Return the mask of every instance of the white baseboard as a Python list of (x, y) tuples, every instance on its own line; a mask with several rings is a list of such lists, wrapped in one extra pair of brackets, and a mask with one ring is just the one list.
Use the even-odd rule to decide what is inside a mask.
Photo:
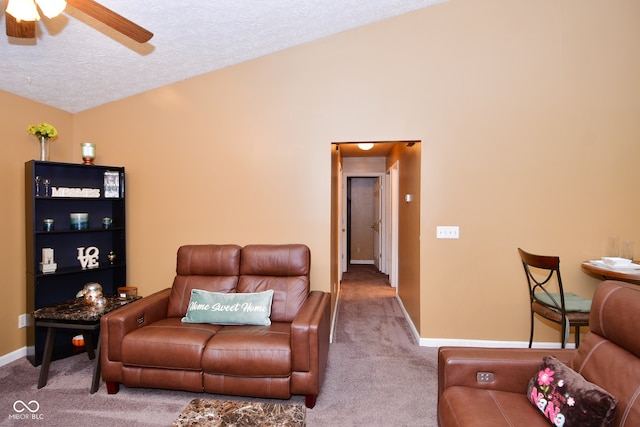
[(7, 354), (0, 356), (0, 366), (4, 366), (15, 361), (19, 359), (27, 356), (27, 348), (26, 346)]
[[(420, 338), (419, 343), (420, 346), (431, 347), (454, 346), (467, 347), (504, 348), (528, 348), (528, 341), (506, 341), (484, 340), (454, 339), (446, 339)], [(561, 348), (560, 342), (534, 342), (532, 345), (533, 348)], [(575, 343), (567, 343), (566, 348), (575, 348)]]
[(334, 307), (333, 315), (333, 319), (331, 323), (330, 334), (330, 343), (333, 343), (333, 338), (337, 320), (338, 307), (340, 298), (341, 286), (337, 286), (336, 295), (336, 299)]
[(401, 299), (397, 293), (397, 289), (396, 292), (396, 299), (403, 313), (406, 320), (416, 341), (421, 347), (422, 345), (420, 336), (411, 318), (405, 308)]
[[(528, 348), (529, 341), (505, 341), (483, 340), (459, 339), (437, 338), (421, 338), (413, 322), (405, 308), (400, 297), (396, 294), (396, 298), (408, 323), (414, 337), (421, 347), (436, 347), (449, 346), (472, 347), (510, 348)], [(534, 342), (532, 348), (561, 348), (560, 342)], [(566, 348), (575, 348), (575, 343), (568, 343)]]
[(373, 260), (350, 260), (350, 264), (360, 264), (371, 265), (375, 264), (375, 261)]

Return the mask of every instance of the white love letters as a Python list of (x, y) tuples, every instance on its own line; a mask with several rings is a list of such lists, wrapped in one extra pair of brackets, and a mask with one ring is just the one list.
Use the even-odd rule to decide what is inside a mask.
[(94, 268), (100, 266), (98, 261), (99, 257), (99, 249), (94, 246), (90, 247), (86, 248), (86, 252), (84, 247), (77, 247), (78, 253), (77, 259), (81, 262), (80, 263), (83, 269), (88, 268)]

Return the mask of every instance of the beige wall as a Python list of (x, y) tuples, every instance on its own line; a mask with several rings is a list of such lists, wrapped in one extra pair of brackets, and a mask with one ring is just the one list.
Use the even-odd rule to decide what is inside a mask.
[[(640, 176), (637, 160), (640, 155), (640, 40), (640, 2), (619, 0), (611, 1), (529, 1), (451, 2), (426, 13), (410, 15), (404, 30), (423, 28), (429, 40), (421, 50), (430, 62), (424, 70), (422, 109), (425, 130), (422, 159), (421, 330), (422, 337), (498, 340), (526, 340), (528, 335), (527, 302), (522, 268), (515, 248), (520, 246), (532, 252), (558, 254), (568, 289), (589, 297), (598, 281), (583, 274), (579, 265), (582, 260), (602, 256), (607, 235), (618, 235), (639, 242), (640, 199), (634, 195)], [(435, 240), (435, 225), (460, 225), (461, 240)], [(560, 335), (538, 328), (536, 338), (558, 341)]]
[[(176, 248), (183, 243), (226, 242), (302, 242), (312, 247), (312, 288), (329, 290), (332, 282), (331, 239), (331, 141), (420, 140), (421, 179), (416, 199), (420, 206), (419, 275), (407, 295), (401, 295), (410, 312), (419, 307), (419, 316), (412, 315), (422, 338), (441, 338), (525, 341), (528, 335), (527, 295), (516, 248), (561, 255), (564, 280), (572, 291), (589, 296), (597, 281), (580, 272), (579, 261), (601, 255), (606, 237), (613, 234), (640, 242), (640, 199), (634, 195), (640, 176), (640, 78), (640, 3), (634, 0), (541, 0), (455, 0), (138, 95), (72, 116), (4, 93), (0, 94), (3, 130), (2, 180), (3, 184), (1, 321), (8, 327), (0, 345), (0, 355), (22, 347), (25, 341), (22, 330), (12, 329), (24, 304), (23, 165), (36, 149), (23, 128), (43, 119), (56, 124), (64, 137), (54, 145), (53, 160), (79, 161), (78, 143), (88, 140), (97, 144), (97, 162), (127, 167), (129, 281), (145, 295), (172, 284)], [(435, 240), (436, 225), (460, 225), (460, 240)], [(557, 340), (557, 333), (541, 327), (537, 339)]]
[[(389, 169), (397, 161), (398, 169), (398, 189), (399, 195), (398, 218), (398, 294), (406, 311), (411, 318), (416, 329), (420, 334), (421, 322), (421, 250), (421, 202), (420, 191), (422, 178), (421, 151), (422, 143), (418, 142), (411, 146), (404, 144), (396, 144), (387, 159), (387, 165)], [(406, 202), (405, 197), (409, 193), (412, 197), (412, 202)]]
[(44, 121), (54, 124), (60, 135), (59, 139), (50, 143), (51, 160), (60, 161), (72, 161), (73, 118), (71, 114), (0, 91), (0, 127), (2, 131), (0, 163), (0, 186), (2, 195), (0, 205), (0, 300), (0, 322), (3, 330), (0, 336), (0, 357), (26, 346), (26, 329), (18, 329), (18, 316), (26, 311), (26, 289), (25, 232), (24, 224), (25, 208), (25, 162), (39, 158), (39, 146), (36, 138), (26, 132), (26, 126)]

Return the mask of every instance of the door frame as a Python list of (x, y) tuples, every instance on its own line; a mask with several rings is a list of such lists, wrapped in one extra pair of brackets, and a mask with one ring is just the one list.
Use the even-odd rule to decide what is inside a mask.
[(387, 206), (388, 224), (386, 235), (387, 256), (386, 260), (387, 266), (387, 273), (389, 276), (389, 281), (391, 286), (397, 289), (398, 285), (399, 245), (399, 206), (400, 202), (399, 181), (399, 175), (400, 161), (396, 160), (389, 168), (386, 175), (387, 179), (387, 187), (388, 201)]
[[(348, 172), (342, 171), (340, 180), (341, 204), (339, 223), (342, 234), (340, 238), (340, 252), (339, 256), (340, 262), (340, 268), (339, 277), (348, 270), (347, 258), (347, 236), (350, 231), (347, 226), (347, 191), (346, 187), (348, 178), (378, 178), (383, 188), (380, 197), (382, 205), (380, 231), (378, 234), (380, 240), (379, 245), (382, 255), (381, 260), (387, 259), (386, 231), (388, 224), (387, 212), (390, 210), (386, 207), (389, 202), (388, 185), (386, 185), (386, 173), (374, 172), (375, 173), (359, 172)], [(388, 274), (387, 269), (386, 262), (380, 262), (380, 271), (385, 274)]]

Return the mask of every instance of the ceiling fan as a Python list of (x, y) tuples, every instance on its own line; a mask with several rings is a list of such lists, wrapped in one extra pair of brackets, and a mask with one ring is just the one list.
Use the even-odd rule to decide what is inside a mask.
[[(19, 38), (35, 38), (35, 21), (39, 19), (36, 7), (36, 2), (43, 13), (47, 16), (51, 18), (60, 14), (67, 4), (99, 21), (130, 38), (140, 43), (144, 43), (151, 39), (154, 34), (109, 9), (92, 0), (65, 0), (58, 0), (54, 3), (59, 7), (51, 12), (48, 8), (55, 2), (51, 0), (29, 0), (9, 0), (5, 11), (6, 31), (7, 36)], [(22, 6), (26, 7), (31, 13), (27, 19), (26, 15), (20, 15), (14, 10)], [(18, 19), (13, 15), (25, 16), (23, 19)]]

